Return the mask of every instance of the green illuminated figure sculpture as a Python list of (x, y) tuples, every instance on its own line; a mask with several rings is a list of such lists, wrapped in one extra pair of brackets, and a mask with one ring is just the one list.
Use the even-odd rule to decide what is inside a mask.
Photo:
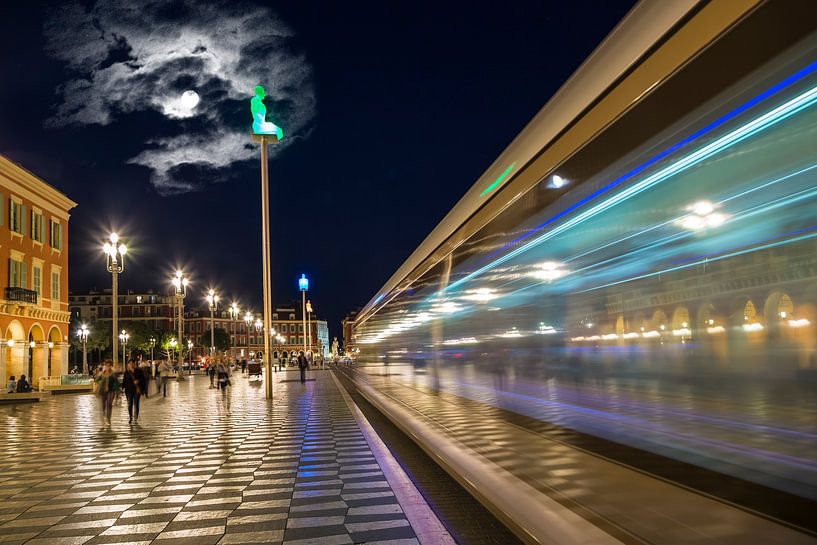
[(266, 108), (263, 101), (265, 97), (265, 91), (263, 87), (259, 85), (254, 88), (255, 95), (251, 100), (251, 109), (253, 117), (252, 129), (255, 134), (270, 135), (276, 135), (279, 140), (283, 138), (283, 133), (282, 129), (273, 123), (266, 120)]

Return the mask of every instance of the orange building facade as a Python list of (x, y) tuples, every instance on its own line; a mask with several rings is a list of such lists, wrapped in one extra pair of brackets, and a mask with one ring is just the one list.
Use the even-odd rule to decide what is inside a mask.
[(0, 156), (0, 280), (3, 286), (0, 296), (0, 375), (4, 387), (10, 376), (26, 375), (36, 388), (42, 377), (68, 374), (69, 331), (68, 290), (68, 230), (69, 212), (76, 204), (57, 190), (7, 158)]

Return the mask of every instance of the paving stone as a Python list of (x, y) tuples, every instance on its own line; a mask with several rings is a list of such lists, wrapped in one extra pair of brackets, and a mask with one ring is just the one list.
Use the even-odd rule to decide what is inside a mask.
[(110, 429), (97, 427), (98, 400), (90, 395), (55, 396), (28, 407), (0, 408), (0, 430), (26, 429), (25, 435), (12, 430), (0, 433), (0, 545), (19, 543), (66, 545), (136, 544), (185, 545), (273, 543), (339, 545), (376, 540), (398, 543), (395, 539), (413, 539), (414, 533), (346, 403), (328, 372), (319, 372), (305, 385), (277, 377), (274, 403), (264, 400), (264, 390), (235, 375), (230, 415), (222, 409), (220, 392), (208, 389), (209, 379), (197, 376), (169, 385), (168, 397), (143, 397), (139, 424), (128, 425), (123, 402), (116, 403)]

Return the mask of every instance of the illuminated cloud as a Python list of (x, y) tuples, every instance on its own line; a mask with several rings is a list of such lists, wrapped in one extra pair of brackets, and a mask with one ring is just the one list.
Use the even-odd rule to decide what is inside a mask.
[[(54, 115), (45, 122), (48, 127), (110, 125), (124, 131), (131, 114), (157, 112), (166, 122), (150, 124), (163, 132), (145, 136), (145, 148), (128, 162), (150, 168), (152, 185), (163, 195), (189, 191), (230, 178), (226, 170), (235, 162), (254, 158), (256, 151), (249, 143), (250, 118), (248, 102), (255, 84), (265, 85), (269, 117), (284, 128), (286, 135), (308, 135), (316, 111), (311, 69), (303, 54), (294, 48), (292, 31), (267, 8), (227, 3), (194, 4), (188, 1), (128, 2), (121, 0), (100, 0), (88, 8), (79, 3), (68, 3), (52, 9), (44, 27), (47, 54), (65, 64), (71, 77), (59, 88)], [(280, 152), (293, 138), (285, 138), (281, 145), (270, 148), (272, 153)]]

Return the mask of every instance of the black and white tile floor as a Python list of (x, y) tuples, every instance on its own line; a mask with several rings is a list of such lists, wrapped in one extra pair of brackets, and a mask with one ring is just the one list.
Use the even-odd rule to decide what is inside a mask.
[(235, 376), (230, 416), (223, 410), (220, 392), (209, 389), (205, 376), (171, 384), (166, 398), (154, 394), (144, 400), (138, 425), (129, 426), (124, 402), (115, 406), (112, 428), (99, 428), (98, 401), (93, 395), (56, 396), (37, 404), (0, 406), (0, 545), (17, 543), (65, 545), (120, 543), (158, 545), (280, 543), (291, 545), (323, 544), (416, 545), (420, 543), (356, 420), (328, 372), (317, 372), (305, 386), (277, 375), (275, 400), (271, 408), (264, 399), (263, 383)]

